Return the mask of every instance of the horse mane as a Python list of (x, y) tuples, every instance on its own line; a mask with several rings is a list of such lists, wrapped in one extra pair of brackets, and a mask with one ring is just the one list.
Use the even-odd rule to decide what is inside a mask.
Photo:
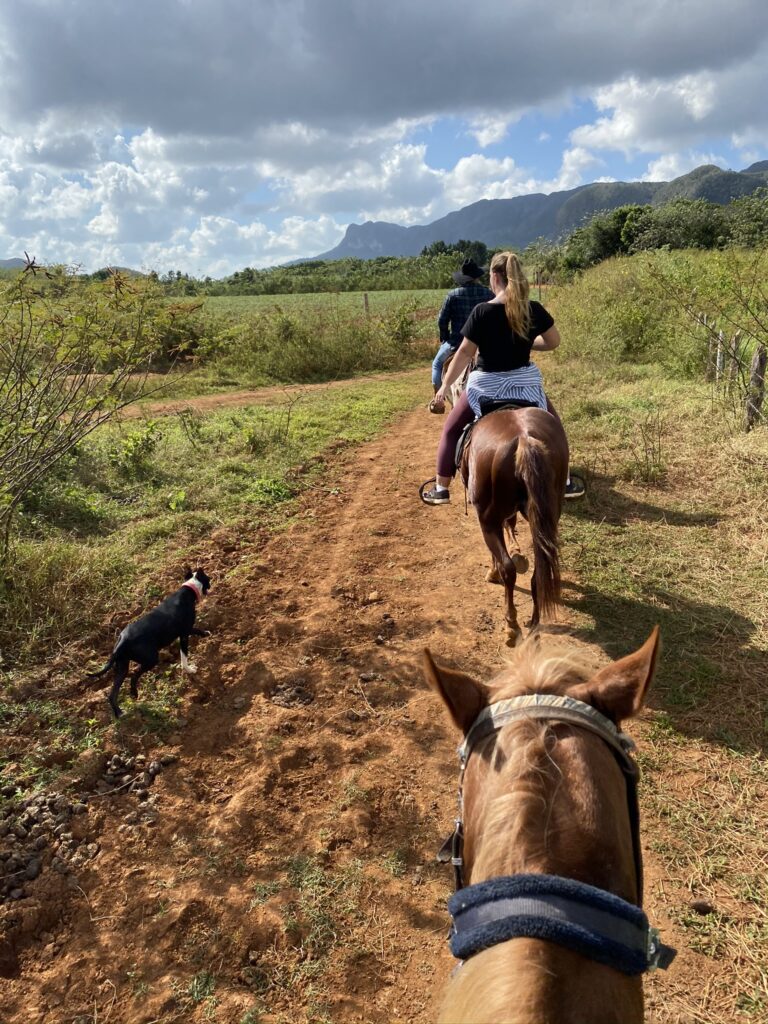
[(573, 685), (587, 681), (597, 669), (594, 657), (586, 651), (575, 650), (558, 637), (534, 632), (505, 656), (506, 668), (488, 684), (492, 691), (491, 701), (494, 702), (524, 693), (544, 692), (562, 694)]
[[(498, 774), (498, 794), (490, 804), (484, 830), (492, 844), (494, 835), (500, 844), (528, 852), (533, 867), (545, 855), (549, 825), (549, 818), (557, 791), (563, 780), (560, 770), (552, 755), (556, 739), (548, 722), (524, 720), (514, 724), (516, 741), (503, 763)], [(573, 685), (587, 680), (594, 670), (594, 660), (585, 653), (575, 652), (557, 639), (533, 634), (510, 653), (505, 670), (491, 682), (491, 703), (527, 692), (563, 693)]]

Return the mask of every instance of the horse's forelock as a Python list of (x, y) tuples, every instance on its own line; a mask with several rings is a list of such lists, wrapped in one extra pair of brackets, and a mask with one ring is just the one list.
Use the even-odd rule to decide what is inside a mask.
[(532, 634), (520, 645), (511, 651), (505, 659), (507, 667), (489, 683), (493, 702), (529, 692), (546, 692), (560, 694), (565, 693), (570, 687), (587, 681), (596, 669), (594, 658), (584, 651), (569, 649), (557, 638)]

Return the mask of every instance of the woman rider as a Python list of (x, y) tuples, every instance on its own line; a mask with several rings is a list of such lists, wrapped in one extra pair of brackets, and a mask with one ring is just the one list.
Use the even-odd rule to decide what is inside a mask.
[[(449, 487), (456, 470), (455, 451), (459, 436), (466, 425), (482, 414), (484, 401), (522, 401), (546, 410), (557, 417), (556, 412), (544, 394), (540, 369), (530, 361), (530, 351), (551, 351), (560, 345), (560, 336), (552, 317), (540, 303), (529, 299), (529, 284), (518, 257), (509, 251), (493, 256), (490, 267), (490, 283), (495, 299), (476, 305), (462, 329), (463, 340), (433, 401), (438, 410), (444, 401), (446, 392), (475, 358), (477, 366), (470, 374), (467, 386), (446, 420), (438, 449), (435, 487), (422, 494), (423, 501), (432, 506), (449, 502)], [(566, 487), (566, 498), (580, 497), (585, 487), (569, 477)]]

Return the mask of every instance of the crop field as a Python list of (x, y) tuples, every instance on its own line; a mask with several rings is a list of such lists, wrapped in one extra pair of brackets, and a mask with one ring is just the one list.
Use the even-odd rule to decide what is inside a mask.
[(254, 312), (268, 311), (278, 308), (291, 312), (330, 310), (340, 310), (351, 315), (365, 313), (365, 294), (368, 295), (369, 311), (376, 314), (386, 312), (394, 307), (407, 303), (417, 310), (428, 310), (436, 314), (445, 294), (444, 290), (394, 290), (390, 291), (319, 293), (299, 293), (280, 295), (224, 296), (207, 296), (204, 301), (207, 308), (219, 312), (248, 315)]
[[(474, 513), (455, 484), (450, 505), (430, 509), (418, 502), (418, 486), (430, 475), (443, 419), (428, 414), (430, 344), (390, 329), (368, 338), (399, 363), (357, 375), (351, 354), (347, 380), (326, 370), (348, 347), (329, 349), (326, 365), (299, 363), (305, 338), (297, 340), (293, 378), (251, 391), (265, 367), (231, 345), (218, 378), (221, 394), (153, 397), (89, 436), (23, 504), (0, 608), (0, 799), (2, 1024), (392, 1024), (434, 1021), (453, 964), (445, 942), (451, 872), (434, 860), (455, 811), (457, 734), (420, 673), (421, 650), (482, 680), (497, 674), (507, 658), (501, 589), (483, 582), (489, 560)], [(663, 650), (646, 708), (628, 727), (638, 747), (647, 913), (679, 953), (671, 969), (645, 981), (648, 1019), (656, 1024), (763, 1024), (768, 1018), (768, 895), (764, 837), (768, 826), (768, 427), (743, 432), (736, 376), (720, 386), (705, 379), (706, 338), (671, 312), (653, 273), (688, 275), (665, 255), (658, 266), (611, 263), (548, 297), (564, 338), (560, 351), (536, 358), (568, 433), (573, 465), (588, 482), (584, 500), (566, 503), (561, 525), (565, 600), (550, 628), (599, 664), (631, 652), (660, 624)], [(211, 634), (191, 641), (197, 675), (182, 675), (174, 649), (142, 680), (135, 700), (124, 688), (122, 719), (113, 721), (104, 700), (105, 680), (85, 680), (84, 671), (103, 665), (119, 628), (177, 587), (184, 564), (203, 566), (213, 580), (198, 623)], [(310, 309), (365, 318), (360, 294), (207, 300), (218, 316), (309, 315)], [(386, 317), (414, 297), (431, 329), (442, 292), (370, 294), (370, 317)], [(279, 318), (268, 343), (290, 345)], [(529, 604), (527, 577), (521, 579), (524, 616)]]

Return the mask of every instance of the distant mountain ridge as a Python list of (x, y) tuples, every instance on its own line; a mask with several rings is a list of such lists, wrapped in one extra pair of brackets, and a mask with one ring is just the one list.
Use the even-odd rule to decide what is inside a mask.
[(0, 269), (20, 269), (26, 266), (26, 260), (21, 258), (10, 258), (8, 259), (0, 259)]
[(406, 227), (388, 222), (369, 222), (349, 225), (343, 239), (335, 248), (314, 258), (330, 260), (351, 257), (369, 259), (381, 256), (417, 256), (424, 247), (438, 241), (450, 243), (463, 239), (481, 241), (490, 247), (509, 246), (520, 250), (540, 237), (555, 241), (569, 234), (595, 213), (627, 204), (661, 204), (675, 198), (705, 199), (721, 204), (752, 193), (758, 188), (768, 186), (768, 161), (760, 161), (741, 171), (724, 170), (714, 165), (704, 165), (669, 182), (616, 182), (586, 184), (570, 190), (545, 194), (538, 193), (497, 200), (482, 200), (451, 213), (429, 224)]

